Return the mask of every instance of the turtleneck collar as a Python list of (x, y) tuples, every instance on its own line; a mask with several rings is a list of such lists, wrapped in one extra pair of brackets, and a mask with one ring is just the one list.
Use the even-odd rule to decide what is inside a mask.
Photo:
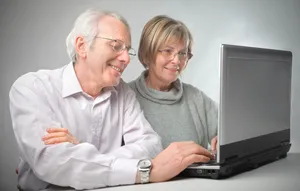
[(147, 72), (149, 71), (145, 70), (135, 82), (135, 86), (136, 86), (138, 92), (145, 98), (151, 101), (162, 104), (173, 104), (179, 101), (181, 98), (183, 94), (183, 90), (181, 81), (178, 79), (174, 82), (173, 83), (173, 87), (167, 92), (160, 91), (147, 87), (147, 86), (145, 78), (147, 74)]

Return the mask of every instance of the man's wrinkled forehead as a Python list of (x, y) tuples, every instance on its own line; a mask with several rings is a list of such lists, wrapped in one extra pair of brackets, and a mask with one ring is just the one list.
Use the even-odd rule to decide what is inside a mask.
[(114, 39), (118, 39), (123, 41), (127, 44), (125, 45), (131, 45), (131, 36), (129, 28), (121, 21), (118, 19), (111, 16), (105, 16), (101, 18), (98, 23), (99, 35), (105, 35), (105, 37), (113, 38)]

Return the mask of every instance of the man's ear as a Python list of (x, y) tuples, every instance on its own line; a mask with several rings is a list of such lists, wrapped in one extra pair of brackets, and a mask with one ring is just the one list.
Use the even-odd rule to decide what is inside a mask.
[(82, 58), (86, 58), (87, 54), (87, 47), (88, 47), (86, 42), (84, 38), (82, 36), (78, 36), (75, 40), (75, 47), (77, 55), (77, 56)]

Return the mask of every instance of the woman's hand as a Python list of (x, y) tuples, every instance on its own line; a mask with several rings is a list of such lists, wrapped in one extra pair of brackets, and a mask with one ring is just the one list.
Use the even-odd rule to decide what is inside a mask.
[(42, 137), (42, 141), (43, 140), (45, 145), (56, 144), (64, 142), (69, 142), (75, 145), (81, 143), (67, 130), (69, 129), (63, 128), (48, 128), (47, 131), (48, 134)]
[(217, 151), (217, 150), (218, 136), (215, 136), (211, 141), (211, 150), (213, 151)]

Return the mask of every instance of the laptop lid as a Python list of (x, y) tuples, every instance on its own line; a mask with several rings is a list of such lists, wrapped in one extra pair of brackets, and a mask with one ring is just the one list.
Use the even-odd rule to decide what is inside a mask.
[(266, 49), (251, 47), (229, 45), (221, 44), (220, 65), (220, 94), (219, 117), (218, 140), (218, 149), (217, 162), (225, 164), (226, 160), (243, 157), (255, 153), (277, 146), (282, 143), (290, 141), (291, 82), (292, 66), (292, 53), (288, 51)]

